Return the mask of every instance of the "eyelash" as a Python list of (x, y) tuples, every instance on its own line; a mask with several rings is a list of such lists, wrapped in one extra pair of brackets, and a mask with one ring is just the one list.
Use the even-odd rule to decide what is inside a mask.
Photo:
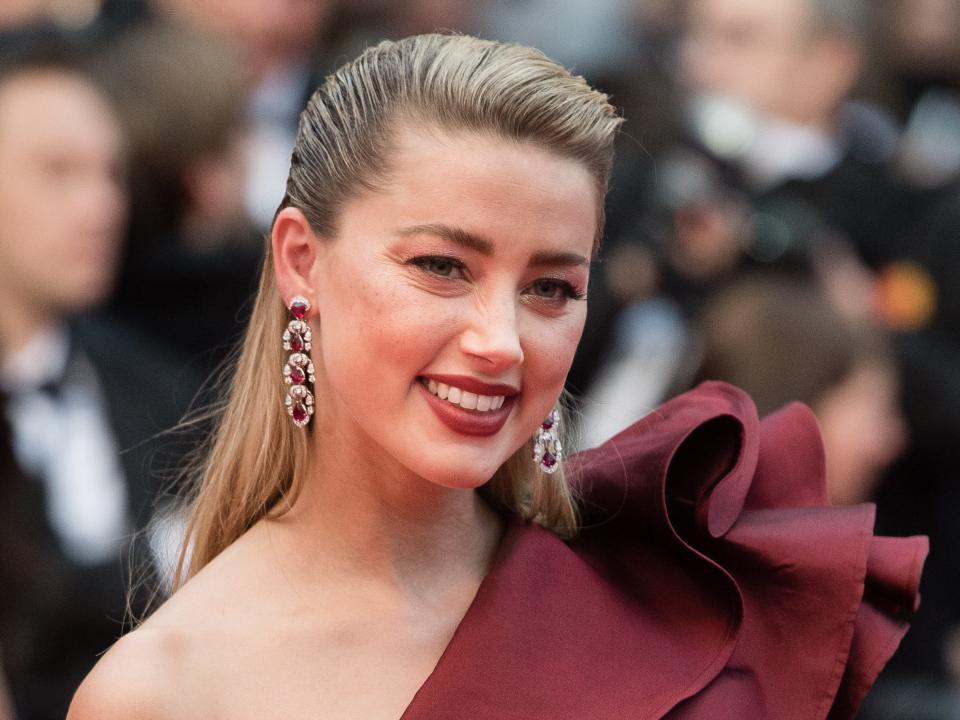
[[(446, 256), (420, 256), (410, 259), (407, 263), (416, 267), (425, 273), (444, 279), (454, 280), (459, 278), (452, 278), (447, 274), (436, 272), (435, 265), (440, 264), (453, 270), (465, 271), (465, 265), (455, 258)], [(551, 284), (561, 291), (563, 300), (586, 300), (586, 294), (571, 283), (565, 280), (554, 278), (542, 278), (530, 284), (530, 288), (542, 284)], [(560, 299), (542, 296), (537, 297), (548, 302)]]
[(464, 264), (455, 258), (443, 256), (421, 256), (410, 259), (408, 263), (429, 274), (448, 279), (450, 279), (448, 275), (443, 273), (438, 272), (434, 269), (430, 269), (430, 265), (442, 264), (448, 266), (452, 269), (463, 271), (465, 268)]

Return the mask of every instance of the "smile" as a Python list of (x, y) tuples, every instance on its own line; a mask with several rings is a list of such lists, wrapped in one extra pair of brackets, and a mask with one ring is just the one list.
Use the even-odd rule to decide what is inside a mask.
[(495, 411), (501, 409), (506, 399), (504, 395), (493, 396), (474, 393), (452, 385), (438, 382), (432, 379), (420, 379), (431, 394), (454, 405), (466, 410), (481, 412)]
[(509, 384), (490, 383), (462, 375), (432, 375), (420, 376), (417, 383), (428, 405), (441, 422), (456, 433), (469, 436), (492, 436), (503, 428), (518, 400), (520, 388)]

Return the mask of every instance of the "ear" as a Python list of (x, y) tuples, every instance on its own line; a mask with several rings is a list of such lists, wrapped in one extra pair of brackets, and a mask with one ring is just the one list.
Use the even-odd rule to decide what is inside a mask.
[(278, 290), (285, 304), (289, 303), (294, 296), (300, 295), (308, 299), (316, 312), (315, 284), (314, 279), (318, 256), (321, 250), (321, 243), (313, 231), (306, 217), (299, 208), (287, 207), (279, 212), (274, 222), (271, 234), (271, 249)]

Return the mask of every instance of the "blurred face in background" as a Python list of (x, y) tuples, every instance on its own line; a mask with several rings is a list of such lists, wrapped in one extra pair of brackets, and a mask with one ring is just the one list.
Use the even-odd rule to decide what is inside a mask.
[(898, 383), (895, 368), (881, 363), (860, 364), (839, 384), (823, 393), (813, 407), (819, 421), (825, 449), (827, 487), (831, 502), (836, 505), (861, 503), (869, 500), (883, 472), (906, 448), (908, 437), (907, 429), (898, 406)]
[(121, 131), (110, 109), (98, 91), (79, 76), (54, 70), (18, 73), (0, 84), (0, 285), (4, 301), (31, 306), (38, 315), (74, 313), (102, 300), (111, 286), (118, 255), (125, 212), (125, 196), (120, 182)]
[(42, 17), (49, 4), (49, 0), (5, 0), (0, 5), (0, 27), (12, 27), (34, 21)]
[(453, 30), (461, 32), (476, 32), (486, 3), (481, 0), (394, 0), (388, 7), (391, 24), (398, 36), (435, 32), (439, 30)]
[(735, 99), (755, 111), (800, 123), (819, 123), (834, 111), (859, 74), (859, 55), (854, 44), (836, 35), (826, 35), (817, 28), (812, 0), (691, 0), (688, 9), (687, 25), (682, 44), (683, 79), (693, 93), (715, 94)]
[(258, 78), (283, 63), (311, 56), (315, 52), (317, 42), (325, 30), (335, 8), (333, 0), (233, 0), (226, 2), (220, 0), (155, 0), (156, 4), (169, 13), (195, 26), (228, 38), (243, 47), (248, 56), (249, 69), (252, 76)]
[(884, 24), (887, 44), (894, 63), (904, 69), (925, 75), (960, 77), (960, 0), (888, 0), (885, 7)]

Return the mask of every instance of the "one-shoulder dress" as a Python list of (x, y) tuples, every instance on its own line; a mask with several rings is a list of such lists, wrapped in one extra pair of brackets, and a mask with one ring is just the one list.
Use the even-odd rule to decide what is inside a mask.
[(734, 720), (851, 718), (906, 631), (909, 616), (918, 606), (919, 575), (928, 549), (927, 539), (874, 537), (874, 506), (830, 507), (825, 490), (823, 449), (815, 419), (807, 407), (796, 402), (761, 420), (749, 396), (730, 385), (711, 381), (672, 400), (603, 445), (570, 458), (568, 467), (581, 501), (583, 530), (569, 543), (534, 524), (517, 520), (511, 523), (489, 573), (437, 665), (404, 714), (402, 720), (649, 720)]

